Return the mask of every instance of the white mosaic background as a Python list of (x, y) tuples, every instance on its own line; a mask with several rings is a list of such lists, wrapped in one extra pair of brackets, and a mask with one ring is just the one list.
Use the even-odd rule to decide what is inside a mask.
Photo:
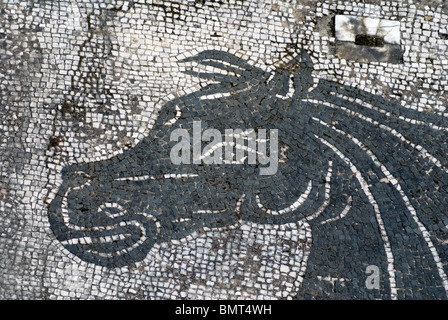
[[(304, 225), (286, 232), (272, 229), (265, 239), (257, 233), (248, 232), (244, 235), (244, 226), (222, 232), (208, 231), (186, 241), (167, 243), (154, 247), (145, 260), (131, 267), (109, 269), (86, 263), (68, 253), (54, 237), (47, 221), (47, 203), (59, 182), (59, 169), (70, 163), (104, 159), (134, 145), (149, 132), (155, 117), (154, 110), (172, 95), (194, 91), (205, 84), (198, 79), (181, 73), (185, 67), (178, 64), (178, 60), (205, 49), (217, 49), (232, 52), (266, 69), (282, 61), (294, 43), (311, 52), (315, 68), (313, 76), (337, 81), (387, 96), (399, 97), (404, 106), (447, 116), (448, 68), (447, 41), (440, 38), (439, 33), (448, 33), (448, 14), (435, 7), (422, 8), (409, 1), (387, 1), (380, 5), (354, 5), (350, 2), (319, 2), (316, 9), (313, 1), (253, 1), (225, 1), (222, 5), (210, 3), (196, 7), (191, 1), (165, 1), (172, 11), (163, 10), (160, 1), (147, 1), (128, 10), (126, 2), (117, 1), (114, 7), (124, 6), (101, 30), (89, 30), (89, 15), (93, 20), (100, 9), (111, 5), (94, 2), (46, 1), (33, 7), (27, 1), (7, 1), (1, 5), (14, 19), (1, 18), (0, 32), (7, 32), (12, 40), (2, 52), (4, 67), (0, 71), (2, 113), (0, 149), (1, 154), (0, 227), (0, 298), (101, 299), (154, 298), (292, 298), (300, 284), (300, 276), (312, 238)], [(330, 49), (334, 41), (325, 22), (335, 9), (342, 13), (397, 20), (401, 23), (404, 64), (373, 63), (363, 64), (333, 56)], [(111, 33), (110, 55), (104, 62), (105, 77), (103, 81), (113, 95), (113, 103), (107, 106), (113, 115), (97, 110), (98, 97), (83, 97), (88, 110), (84, 121), (59, 117), (64, 99), (70, 92), (73, 77), (83, 77), (77, 70), (80, 49), (95, 37), (100, 44), (103, 32)], [(265, 251), (278, 252), (278, 263), (258, 270), (241, 270), (243, 276), (255, 271), (258, 276), (242, 287), (227, 288), (226, 280), (210, 270), (201, 275), (191, 261), (203, 262), (203, 269), (220, 267), (226, 272), (225, 265), (215, 266), (210, 262), (214, 253), (209, 250), (213, 241), (221, 243), (222, 257), (244, 269), (246, 256), (232, 256), (232, 250), (247, 251), (246, 243), (264, 243)], [(274, 242), (285, 237), (301, 239), (305, 247), (296, 248), (296, 261), (282, 262), (282, 248)], [(61, 137), (57, 148), (47, 149), (49, 137)], [(279, 271), (290, 275), (281, 283), (274, 282)], [(125, 102), (131, 97), (138, 97), (138, 104), (131, 107)], [(187, 285), (173, 274), (196, 280)], [(18, 97), (13, 92), (24, 93)]]

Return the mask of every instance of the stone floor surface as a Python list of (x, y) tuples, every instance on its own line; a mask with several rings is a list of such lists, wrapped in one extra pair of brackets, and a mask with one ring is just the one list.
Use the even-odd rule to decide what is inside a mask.
[(367, 299), (448, 299), (448, 4), (444, 1), (247, 0), (34, 1), (0, 0), (0, 300), (124, 299), (174, 300)]

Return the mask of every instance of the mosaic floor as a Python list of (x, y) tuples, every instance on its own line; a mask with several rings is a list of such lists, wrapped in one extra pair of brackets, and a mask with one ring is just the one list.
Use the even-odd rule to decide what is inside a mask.
[(448, 4), (444, 1), (366, 1), (248, 0), (34, 1), (0, 1), (0, 299), (233, 299), (448, 299)]

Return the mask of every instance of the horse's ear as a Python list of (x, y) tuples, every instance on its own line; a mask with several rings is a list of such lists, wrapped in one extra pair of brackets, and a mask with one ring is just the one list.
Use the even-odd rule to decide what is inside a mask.
[(229, 83), (235, 84), (250, 80), (251, 78), (258, 77), (264, 74), (264, 71), (250, 64), (242, 58), (228, 52), (216, 50), (205, 50), (196, 55), (179, 61), (181, 63), (193, 63), (192, 69), (184, 71), (184, 73), (204, 79), (212, 80), (216, 82)]
[(295, 70), (294, 75), (294, 85), (296, 94), (303, 98), (307, 94), (309, 89), (312, 87), (313, 83), (312, 75), (313, 69), (313, 63), (310, 56), (307, 52), (303, 50), (300, 56), (299, 67)]
[(311, 74), (313, 70), (313, 63), (310, 56), (307, 51), (303, 50), (301, 55), (300, 58), (300, 67), (301, 73), (306, 75), (307, 76), (311, 77)]
[(179, 61), (179, 62), (183, 63), (190, 62), (195, 62), (207, 65), (207, 61), (208, 62), (212, 61), (216, 63), (221, 63), (220, 68), (227, 70), (235, 68), (248, 71), (256, 68), (250, 64), (244, 59), (233, 54), (225, 51), (215, 50), (205, 50), (192, 57), (188, 57)]

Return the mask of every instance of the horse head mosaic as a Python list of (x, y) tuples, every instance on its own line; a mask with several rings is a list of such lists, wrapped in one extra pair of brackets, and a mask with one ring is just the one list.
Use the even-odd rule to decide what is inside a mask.
[[(448, 183), (447, 160), (445, 156), (448, 129), (442, 117), (401, 106), (378, 95), (332, 81), (312, 78), (313, 64), (309, 55), (304, 51), (273, 71), (266, 71), (228, 52), (209, 50), (183, 60), (203, 65), (206, 69), (186, 71), (200, 78), (215, 81), (194, 92), (171, 100), (162, 107), (150, 134), (134, 147), (106, 160), (71, 165), (62, 169), (62, 183), (50, 205), (49, 220), (54, 234), (67, 250), (87, 262), (111, 268), (126, 266), (144, 260), (155, 244), (188, 237), (193, 232), (204, 229), (213, 230), (234, 226), (242, 221), (258, 226), (254, 230), (267, 226), (289, 230), (306, 230), (312, 234), (320, 228), (350, 218), (356, 203), (369, 207), (361, 214), (369, 217), (374, 229), (391, 296), (396, 298), (398, 286), (397, 275), (401, 271), (403, 257), (424, 256), (442, 291), (448, 291), (448, 281), (442, 260), (446, 260), (446, 250), (437, 240), (447, 235), (435, 228), (434, 214), (426, 210), (425, 197), (430, 197), (440, 209), (447, 205), (446, 190)], [(238, 165), (224, 161), (189, 161), (174, 164), (171, 155), (179, 141), (171, 138), (173, 130), (180, 129), (192, 132), (198, 120), (203, 129), (213, 128), (222, 133), (229, 129), (249, 130), (256, 134), (262, 129), (278, 133), (276, 167), (272, 174), (260, 174), (266, 163), (246, 161)], [(297, 238), (295, 244), (308, 253), (313, 250), (314, 243)], [(257, 153), (249, 148), (250, 138), (240, 140), (240, 150)], [(265, 136), (266, 147), (272, 147), (273, 135)], [(207, 141), (202, 137), (201, 151)], [(218, 149), (225, 153), (224, 142)]]

